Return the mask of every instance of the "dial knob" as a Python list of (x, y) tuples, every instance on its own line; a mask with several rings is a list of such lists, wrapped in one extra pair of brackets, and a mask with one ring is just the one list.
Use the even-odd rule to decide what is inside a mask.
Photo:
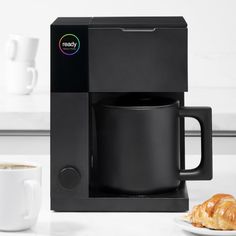
[(62, 169), (61, 170), (59, 174), (59, 179), (60, 183), (64, 188), (71, 189), (75, 188), (79, 183), (81, 179), (81, 175), (79, 171), (76, 168), (72, 167), (66, 167)]

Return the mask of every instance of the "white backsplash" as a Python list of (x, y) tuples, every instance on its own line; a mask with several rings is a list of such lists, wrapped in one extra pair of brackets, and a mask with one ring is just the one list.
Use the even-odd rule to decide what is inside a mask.
[[(181, 1), (169, 0), (164, 1), (158, 0), (121, 0), (112, 2), (108, 0), (90, 0), (90, 2), (84, 1), (71, 0), (70, 4), (66, 4), (61, 0), (43, 0), (39, 1), (25, 0), (18, 1), (12, 0), (4, 1), (4, 7), (0, 7), (0, 21), (2, 24), (0, 35), (0, 94), (4, 91), (4, 86), (5, 44), (9, 34), (13, 33), (38, 37), (40, 40), (38, 53), (36, 59), (36, 63), (39, 73), (39, 82), (34, 94), (35, 99), (30, 99), (24, 103), (20, 98), (22, 111), (15, 111), (1, 116), (0, 129), (4, 127), (12, 128), (10, 124), (14, 124), (14, 128), (32, 128), (36, 129), (41, 128), (49, 129), (49, 120), (45, 122), (44, 118), (49, 116), (49, 107), (47, 101), (49, 101), (50, 73), (50, 25), (58, 16), (76, 16), (80, 17), (85, 16), (184, 16), (188, 24), (188, 75), (189, 91), (186, 95), (186, 105), (194, 105), (211, 106), (213, 109), (213, 129), (218, 130), (236, 130), (236, 57), (236, 16), (235, 12), (236, 4), (236, 0), (202, 0), (198, 1), (192, 0), (179, 0)], [(8, 105), (10, 110), (16, 107), (15, 103), (18, 104), (17, 99), (6, 97), (2, 95), (0, 97), (0, 112), (7, 112), (4, 106)], [(186, 129), (195, 130), (199, 128), (197, 122), (190, 119), (186, 119)], [(33, 112), (37, 106), (42, 107), (42, 111), (36, 111), (33, 124), (30, 120), (32, 116), (30, 108)], [(42, 99), (37, 99), (37, 95), (42, 91), (46, 91), (47, 95)], [(24, 9), (24, 15), (19, 9)], [(31, 115), (27, 117), (28, 111)], [(41, 126), (45, 123), (45, 127)]]
[[(185, 96), (185, 106), (208, 106), (212, 107), (213, 130), (222, 131), (236, 130), (236, 88), (232, 87), (231, 88), (227, 88), (197, 87), (190, 87), (188, 91)], [(199, 130), (199, 125), (197, 121), (193, 119), (188, 118), (186, 121), (186, 130)]]
[[(66, 4), (61, 0), (43, 0), (39, 1), (25, 0), (18, 1), (12, 0), (4, 1), (4, 7), (0, 7), (0, 22), (3, 22), (1, 29), (0, 36), (0, 89), (4, 87), (4, 74), (5, 44), (9, 34), (13, 33), (38, 37), (40, 40), (38, 53), (36, 58), (36, 62), (39, 73), (39, 80), (38, 84), (39, 90), (49, 90), (50, 74), (50, 25), (58, 16), (76, 16), (80, 17), (85, 16), (184, 16), (188, 24), (188, 67), (189, 83), (190, 87), (202, 86), (219, 87), (236, 87), (236, 75), (235, 71), (236, 57), (236, 16), (235, 12), (236, 4), (236, 0), (202, 0), (198, 1), (192, 0), (167, 0), (163, 1), (159, 0), (122, 0), (116, 1), (102, 0), (98, 1), (94, 0), (84, 1), (70, 0), (70, 4)], [(24, 9), (24, 15), (19, 9)]]

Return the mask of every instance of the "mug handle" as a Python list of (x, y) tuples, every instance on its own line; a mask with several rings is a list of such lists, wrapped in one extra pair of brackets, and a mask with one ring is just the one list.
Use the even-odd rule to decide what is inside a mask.
[(201, 131), (201, 159), (200, 163), (197, 167), (193, 169), (182, 170), (181, 169), (179, 174), (180, 180), (208, 180), (212, 179), (212, 112), (210, 107), (184, 107), (179, 109), (179, 117), (183, 117), (181, 118), (188, 117), (194, 118), (200, 123)]
[(26, 208), (26, 214), (24, 217), (25, 220), (29, 220), (34, 218), (37, 217), (38, 212), (40, 207), (41, 202), (40, 197), (41, 193), (40, 192), (40, 185), (37, 181), (33, 180), (25, 180), (24, 183), (25, 190), (27, 197), (27, 198), (29, 202), (29, 206), (27, 210)]
[(38, 77), (38, 73), (36, 69), (32, 67), (28, 67), (27, 69), (27, 73), (28, 72), (32, 74), (31, 80), (31, 84), (26, 87), (29, 91), (28, 91), (29, 93), (32, 92), (32, 91), (36, 85), (37, 83)]
[(13, 39), (12, 39), (10, 40), (9, 40), (7, 44), (7, 49), (6, 47), (7, 51), (7, 55), (10, 60), (14, 60), (16, 56), (17, 52), (17, 41)]

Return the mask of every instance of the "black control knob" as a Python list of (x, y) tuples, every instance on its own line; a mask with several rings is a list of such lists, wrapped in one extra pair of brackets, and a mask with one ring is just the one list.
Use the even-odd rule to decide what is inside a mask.
[(81, 179), (81, 175), (79, 171), (76, 168), (72, 167), (66, 167), (62, 169), (59, 174), (59, 179), (60, 183), (64, 188), (71, 189), (75, 188), (79, 183)]

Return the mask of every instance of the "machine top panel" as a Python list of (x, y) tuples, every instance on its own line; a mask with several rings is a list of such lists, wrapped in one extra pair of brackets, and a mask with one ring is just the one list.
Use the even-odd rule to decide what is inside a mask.
[(187, 24), (183, 17), (89, 17), (68, 17), (70, 18), (64, 17), (59, 17), (61, 18), (58, 18), (54, 21), (53, 25), (89, 25), (89, 27), (134, 27), (132, 28), (141, 27), (148, 27), (169, 28), (186, 28)]
[(187, 71), (187, 25), (183, 17), (84, 17), (80, 18), (57, 18), (51, 26), (51, 90), (54, 92), (183, 92), (188, 90)]
[(168, 28), (185, 28), (187, 27), (187, 23), (185, 21), (183, 17), (97, 17), (93, 18), (90, 25), (93, 27), (145, 27), (149, 27)]

